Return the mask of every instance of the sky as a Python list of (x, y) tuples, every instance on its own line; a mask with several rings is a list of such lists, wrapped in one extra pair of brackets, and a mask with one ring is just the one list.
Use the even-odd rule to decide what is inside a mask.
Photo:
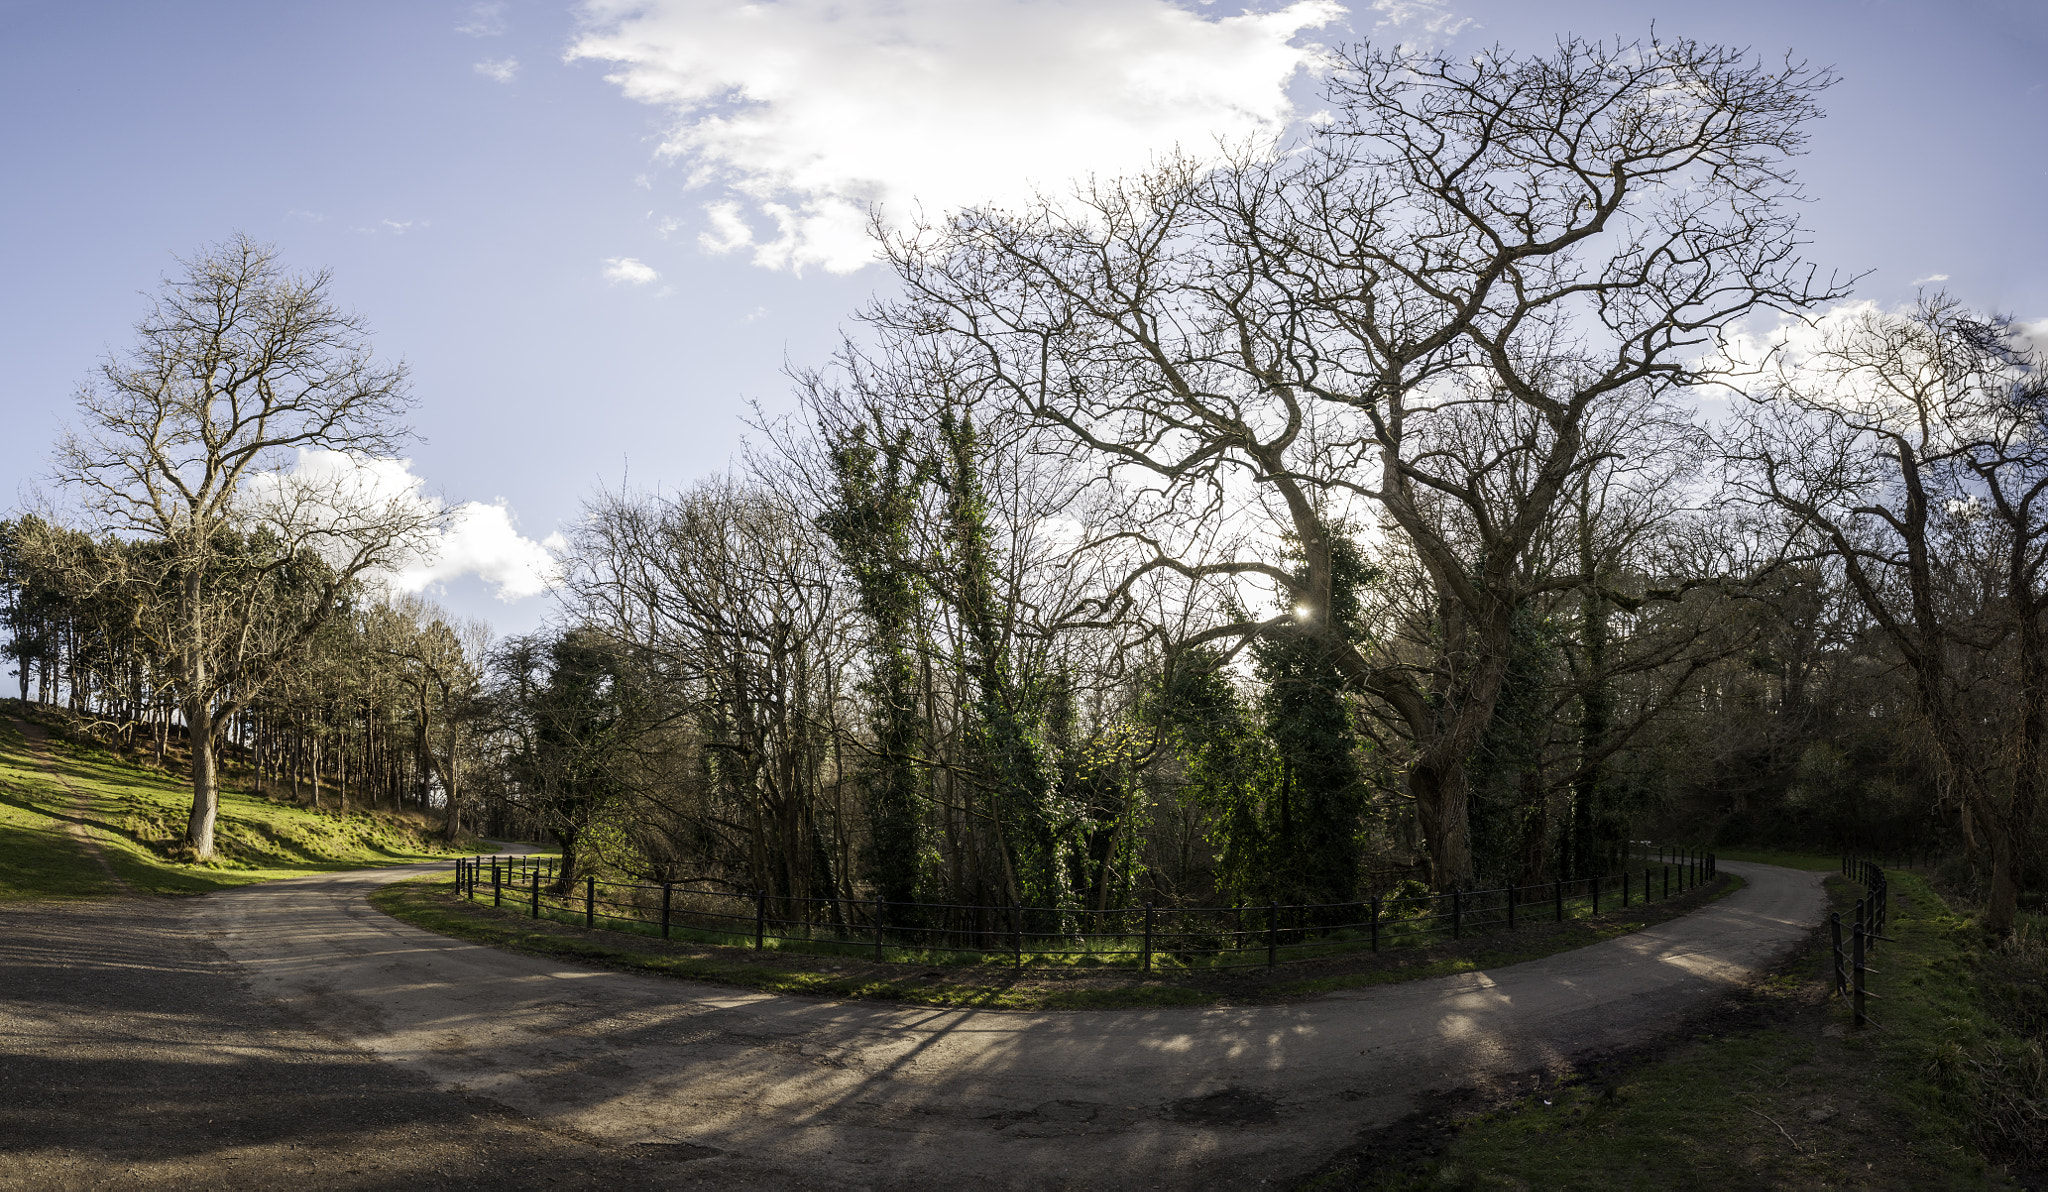
[(751, 408), (788, 409), (786, 369), (823, 363), (861, 305), (893, 290), (864, 233), (870, 211), (892, 223), (984, 201), (1015, 202), (1078, 177), (1131, 172), (1170, 148), (1297, 132), (1318, 107), (1314, 66), (1322, 48), (1364, 40), (1543, 51), (1560, 35), (1692, 37), (1833, 66), (1841, 76), (1802, 163), (1811, 260), (1862, 278), (1855, 298), (1893, 307), (1937, 286), (1969, 304), (2038, 322), (2048, 308), (2048, 5), (2035, 0), (1724, 0), (1713, 5), (1626, 0), (1310, 0), (1255, 4), (1162, 0), (352, 0), (345, 4), (0, 0), (0, 499), (16, 507), (51, 495), (49, 453), (94, 362), (128, 344), (150, 292), (182, 256), (239, 231), (277, 245), (291, 267), (332, 269), (335, 298), (368, 318), (379, 352), (411, 366), (421, 441), (387, 471), (463, 513), (435, 565), (403, 578), (455, 612), (523, 633), (544, 620), (547, 549), (600, 486), (679, 487), (733, 465)]

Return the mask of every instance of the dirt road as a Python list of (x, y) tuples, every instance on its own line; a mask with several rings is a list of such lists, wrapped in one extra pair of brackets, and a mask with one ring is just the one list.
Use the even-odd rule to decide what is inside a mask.
[(1366, 1129), (1400, 1118), (1427, 1092), (1648, 1039), (1789, 951), (1822, 911), (1818, 874), (1724, 862), (1748, 887), (1687, 917), (1599, 945), (1487, 973), (1380, 987), (1283, 1006), (1054, 1013), (948, 1010), (779, 997), (651, 977), (583, 969), (440, 937), (388, 919), (365, 904), (368, 891), (411, 871), (387, 870), (296, 880), (211, 895), (191, 905), (191, 927), (235, 963), (257, 1000), (286, 1008), (332, 1039), (381, 1058), (422, 1084), (464, 1093), (618, 1156), (665, 1160), (675, 1182), (832, 1187), (1254, 1187), (1311, 1170)]

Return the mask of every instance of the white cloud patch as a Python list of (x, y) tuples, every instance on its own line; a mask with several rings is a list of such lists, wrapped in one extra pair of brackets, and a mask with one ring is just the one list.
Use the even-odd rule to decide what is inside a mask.
[(536, 540), (519, 533), (516, 517), (503, 499), (490, 503), (473, 501), (451, 506), (428, 493), (424, 479), (412, 473), (410, 460), (364, 458), (337, 451), (301, 451), (289, 472), (260, 475), (244, 490), (250, 510), (259, 515), (265, 506), (290, 502), (303, 509), (313, 502), (330, 511), (387, 512), (445, 522), (444, 528), (430, 532), (413, 558), (379, 578), (400, 592), (414, 592), (472, 575), (493, 586), (499, 599), (509, 602), (541, 594), (554, 585), (558, 571), (553, 552), (566, 546), (559, 533)]
[(558, 572), (554, 553), (567, 545), (559, 533), (536, 540), (520, 534), (515, 515), (502, 500), (491, 503), (470, 501), (453, 509), (451, 526), (440, 538), (434, 561), (408, 568), (394, 578), (394, 587), (412, 593), (471, 574), (495, 587), (498, 599), (509, 602), (541, 594), (553, 586)]
[(652, 267), (632, 257), (616, 257), (605, 260), (603, 275), (607, 282), (614, 284), (624, 283), (636, 285), (647, 285), (659, 280), (660, 274)]
[(627, 97), (674, 113), (662, 152), (689, 165), (691, 186), (718, 186), (700, 244), (710, 252), (750, 251), (753, 263), (770, 268), (852, 271), (872, 260), (868, 211), (899, 221), (919, 205), (934, 212), (982, 203), (1014, 204), (1080, 176), (1129, 174), (1176, 147), (1208, 153), (1217, 141), (1276, 136), (1295, 117), (1288, 86), (1324, 61), (1323, 49), (1303, 38), (1346, 12), (1335, 0), (1297, 0), (1277, 10), (1211, 18), (1164, 0), (756, 0), (587, 0), (584, 31), (567, 56), (613, 64), (612, 80)]
[(1388, 34), (1397, 35), (1398, 41), (1412, 46), (1433, 47), (1455, 36), (1473, 23), (1471, 18), (1462, 16), (1453, 11), (1441, 0), (1373, 0), (1372, 11), (1380, 16), (1374, 26), (1375, 41), (1383, 40)]
[(503, 16), (505, 4), (501, 2), (483, 2), (470, 5), (463, 23), (456, 26), (456, 31), (475, 37), (489, 37), (505, 34), (507, 27)]
[(474, 64), (473, 69), (476, 73), (502, 84), (514, 81), (520, 65), (516, 58), (508, 57), (501, 60), (487, 59)]
[(1949, 275), (1942, 273), (1936, 273), (1911, 280), (1909, 284), (1915, 286), (1919, 286), (1931, 283), (1949, 281)]

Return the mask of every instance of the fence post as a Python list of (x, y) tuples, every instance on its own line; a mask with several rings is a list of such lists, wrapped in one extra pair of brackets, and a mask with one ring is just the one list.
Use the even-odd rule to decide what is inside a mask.
[(1555, 902), (1555, 921), (1562, 922), (1564, 917), (1563, 883), (1561, 877), (1555, 880), (1554, 898)]
[(874, 957), (877, 962), (881, 962), (883, 955), (883, 926), (886, 913), (886, 903), (878, 898), (875, 903), (873, 930), (873, 943)]
[(1662, 894), (1663, 898), (1668, 899), (1671, 893), (1670, 888), (1670, 867), (1668, 864), (1662, 867)]
[(1623, 910), (1630, 906), (1630, 895), (1632, 883), (1631, 876), (1625, 869), (1621, 875), (1621, 889)]
[(661, 922), (661, 937), (665, 940), (670, 938), (671, 903), (672, 897), (672, 883), (665, 880), (662, 884)]
[(1462, 895), (1461, 891), (1454, 889), (1452, 896), (1453, 902), (1453, 932), (1454, 940), (1462, 939)]
[(594, 927), (594, 875), (586, 875), (586, 927)]
[(763, 949), (765, 934), (765, 903), (766, 895), (764, 890), (756, 892), (754, 946), (757, 951)]
[(1022, 906), (1012, 906), (1013, 931), (1015, 966), (1017, 970), (1021, 971), (1022, 963), (1023, 939), (1023, 923)]
[(1866, 929), (1859, 914), (1859, 919), (1853, 930), (1852, 957), (1853, 989), (1853, 1026), (1859, 1029), (1866, 1025), (1867, 1019), (1865, 1008), (1865, 975)]
[(1277, 902), (1269, 902), (1268, 913), (1268, 969), (1275, 967), (1277, 960)]
[(1515, 929), (1516, 923), (1516, 888), (1511, 884), (1506, 891), (1507, 896), (1506, 903), (1506, 917), (1507, 927), (1511, 930)]
[(1381, 904), (1381, 899), (1376, 894), (1371, 901), (1371, 950), (1376, 953), (1379, 949), (1379, 935)]
[(1151, 972), (1152, 960), (1154, 924), (1153, 916), (1154, 906), (1148, 901), (1144, 907), (1144, 929), (1143, 950), (1141, 970), (1147, 973)]
[(539, 869), (536, 867), (531, 870), (530, 886), (531, 894), (531, 917), (536, 919), (540, 917), (540, 890), (541, 882)]
[(1596, 876), (1590, 879), (1592, 894), (1592, 912), (1596, 917), (1600, 912), (1600, 878)]
[(1849, 995), (1849, 974), (1841, 965), (1841, 911), (1833, 911), (1827, 918), (1829, 933), (1835, 940), (1835, 946), (1829, 950), (1829, 961), (1835, 970), (1835, 992), (1842, 997)]
[(502, 906), (502, 889), (503, 885), (501, 867), (498, 859), (494, 854), (491, 867), (493, 890), (493, 906)]

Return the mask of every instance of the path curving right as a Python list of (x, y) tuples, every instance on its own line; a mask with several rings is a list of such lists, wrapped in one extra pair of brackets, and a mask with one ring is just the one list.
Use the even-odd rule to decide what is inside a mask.
[(1058, 1013), (936, 1009), (770, 995), (529, 957), (436, 935), (387, 918), (365, 901), (374, 887), (419, 871), (388, 870), (289, 880), (198, 899), (193, 924), (240, 966), (254, 991), (304, 1015), (317, 1029), (449, 1088), (492, 1100), (540, 1123), (643, 1157), (677, 1160), (676, 1177), (735, 1186), (891, 1187), (1252, 1187), (1308, 1172), (1367, 1130), (1405, 1116), (1425, 1094), (1651, 1039), (1788, 954), (1821, 917), (1820, 874), (1723, 861), (1747, 887), (1691, 914), (1604, 943), (1483, 973), (1368, 988), (1286, 1005)]

